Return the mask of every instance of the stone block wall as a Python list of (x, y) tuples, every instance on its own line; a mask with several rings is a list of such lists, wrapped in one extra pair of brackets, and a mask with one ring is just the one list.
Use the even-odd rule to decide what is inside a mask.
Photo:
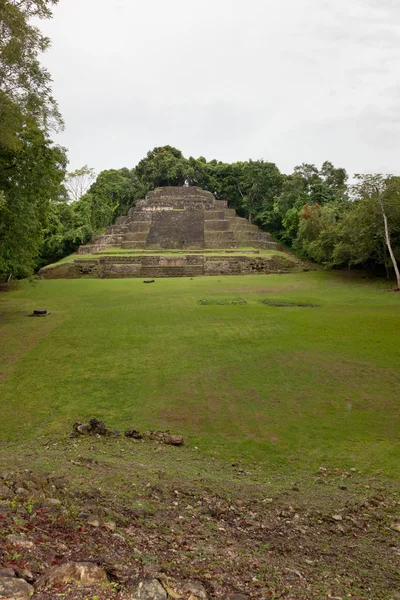
[(167, 249), (180, 248), (204, 248), (204, 210), (193, 210), (173, 211), (163, 211), (158, 213), (154, 213), (147, 239), (146, 247), (151, 248), (163, 248)]
[(252, 255), (215, 256), (204, 254), (172, 256), (155, 255), (151, 256), (106, 256), (96, 259), (77, 259), (72, 263), (66, 263), (45, 268), (40, 271), (40, 276), (44, 278), (140, 278), (191, 277), (206, 275), (240, 275), (285, 272), (299, 270), (299, 265), (295, 260), (281, 256), (269, 258)]
[(127, 216), (118, 218), (115, 225), (108, 227), (105, 234), (95, 236), (89, 245), (81, 247), (80, 253), (96, 252), (96, 247), (119, 247), (123, 249), (201, 249), (210, 248), (217, 249), (236, 248), (242, 246), (261, 248), (281, 249), (281, 247), (271, 241), (271, 236), (243, 218), (236, 216), (235, 210), (228, 208), (226, 200), (216, 200), (211, 193), (196, 187), (163, 187), (155, 190), (129, 210)]

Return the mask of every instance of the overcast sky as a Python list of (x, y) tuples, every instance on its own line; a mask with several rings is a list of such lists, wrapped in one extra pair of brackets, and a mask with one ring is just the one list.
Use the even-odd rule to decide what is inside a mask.
[(282, 171), (289, 172), (300, 162), (322, 163), (325, 159), (346, 168), (350, 174), (360, 171), (400, 173), (400, 0), (60, 0), (51, 21), (40, 23), (41, 27), (52, 40), (52, 47), (43, 58), (54, 79), (53, 90), (66, 123), (65, 131), (56, 140), (68, 148), (71, 170), (86, 164), (98, 171), (109, 168), (132, 167), (153, 147), (169, 144), (181, 149), (184, 155), (229, 161), (263, 158), (276, 163)]

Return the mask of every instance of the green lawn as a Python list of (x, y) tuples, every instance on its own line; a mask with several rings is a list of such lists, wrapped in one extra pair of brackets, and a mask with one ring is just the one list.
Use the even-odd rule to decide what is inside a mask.
[[(33, 285), (23, 284), (15, 291), (0, 293), (0, 388), (1, 407), (0, 440), (32, 439), (43, 434), (57, 435), (69, 431), (72, 422), (96, 416), (115, 428), (166, 429), (183, 434), (191, 445), (226, 460), (240, 459), (262, 463), (267, 471), (316, 469), (322, 464), (344, 468), (355, 466), (367, 472), (397, 476), (400, 471), (400, 344), (399, 339), (400, 295), (387, 291), (387, 282), (376, 283), (335, 273), (315, 272), (280, 275), (183, 279), (161, 279), (148, 286), (139, 279), (105, 280), (46, 280)], [(261, 299), (315, 304), (319, 307), (275, 307), (260, 303)], [(34, 308), (46, 308), (53, 314), (46, 318), (26, 318)], [(243, 299), (246, 305), (215, 305), (211, 303)]]

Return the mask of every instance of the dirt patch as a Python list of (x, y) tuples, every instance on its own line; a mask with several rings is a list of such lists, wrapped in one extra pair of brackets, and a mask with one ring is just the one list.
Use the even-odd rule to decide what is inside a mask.
[[(244, 593), (255, 599), (276, 598), (295, 600), (351, 597), (357, 600), (387, 600), (395, 597), (400, 584), (398, 564), (399, 546), (397, 494), (381, 481), (364, 480), (354, 469), (349, 472), (321, 467), (300, 482), (281, 481), (279, 490), (249, 480), (251, 473), (246, 466), (235, 463), (229, 464), (203, 463), (201, 458), (194, 458), (200, 476), (188, 479), (184, 474), (171, 480), (157, 471), (153, 474), (145, 458), (141, 453), (142, 446), (135, 446), (136, 459), (125, 463), (121, 470), (120, 488), (116, 494), (103, 480), (99, 462), (86, 459), (78, 469), (90, 468), (90, 479), (84, 487), (75, 480), (72, 472), (66, 477), (28, 471), (3, 474), (0, 484), (7, 499), (2, 501), (0, 512), (2, 539), (0, 547), (0, 567), (11, 569), (35, 582), (52, 566), (72, 562), (92, 562), (106, 569), (111, 585), (77, 589), (66, 583), (34, 595), (39, 600), (48, 600), (58, 595), (75, 600), (90, 598), (126, 600), (139, 579), (149, 576), (168, 578), (170, 582), (194, 579), (202, 583), (211, 598), (221, 598), (227, 593)], [(226, 482), (207, 481), (208, 472), (220, 468), (226, 473)], [(65, 457), (69, 460), (74, 449), (73, 442), (62, 449)], [(23, 537), (28, 543), (17, 548), (11, 539)], [(81, 445), (80, 452), (89, 452), (93, 442)]]
[(202, 299), (198, 301), (199, 306), (200, 305), (216, 305), (220, 306), (233, 305), (246, 305), (247, 303), (245, 300), (241, 299), (218, 299), (214, 298), (216, 299)]
[(263, 299), (259, 301), (259, 302), (266, 305), (276, 307), (319, 307), (320, 305), (308, 303), (298, 303), (281, 301), (277, 301), (265, 299)]

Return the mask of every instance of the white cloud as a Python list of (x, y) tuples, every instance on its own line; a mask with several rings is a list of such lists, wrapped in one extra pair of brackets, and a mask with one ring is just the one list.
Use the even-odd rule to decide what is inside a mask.
[(68, 148), (72, 169), (87, 163), (97, 170), (114, 167), (132, 167), (154, 146), (168, 144), (178, 146), (185, 154), (229, 161), (262, 158), (274, 161), (286, 172), (303, 161), (320, 163), (327, 158), (351, 172), (373, 170), (400, 173), (398, 158), (400, 148), (399, 123), (400, 4), (393, 0), (338, 0), (334, 2), (317, 0), (240, 0), (168, 0), (149, 0), (145, 3), (121, 0), (111, 3), (104, 0), (61, 0), (54, 12), (54, 20), (40, 24), (54, 44), (44, 59), (53, 76), (55, 94), (66, 122), (66, 130), (57, 140)]

